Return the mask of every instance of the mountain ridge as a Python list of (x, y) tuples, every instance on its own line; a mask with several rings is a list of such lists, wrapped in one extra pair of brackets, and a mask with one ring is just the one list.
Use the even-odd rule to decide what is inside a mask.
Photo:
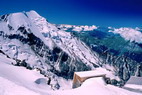
[(13, 13), (8, 15), (4, 15), (0, 17), (0, 50), (2, 51), (12, 59), (15, 59), (16, 61), (15, 65), (20, 66), (25, 66), (26, 68), (35, 69), (39, 69), (41, 74), (45, 75), (46, 76), (54, 77), (58, 78), (58, 76), (67, 79), (72, 79), (73, 75), (73, 72), (77, 71), (81, 71), (95, 69), (95, 67), (98, 67), (100, 63), (98, 58), (96, 54), (91, 52), (91, 50), (81, 41), (67, 32), (58, 29), (55, 25), (51, 24), (44, 18), (34, 11), (29, 11), (31, 12), (25, 12)]

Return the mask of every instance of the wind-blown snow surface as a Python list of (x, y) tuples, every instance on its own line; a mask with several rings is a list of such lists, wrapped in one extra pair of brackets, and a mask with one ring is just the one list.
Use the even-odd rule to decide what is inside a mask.
[[(120, 88), (110, 85), (107, 85), (105, 84), (103, 79), (101, 78), (93, 78), (86, 80), (82, 85), (81, 87), (71, 90), (62, 91), (58, 91), (54, 93), (52, 94), (54, 95), (142, 95), (142, 93), (136, 92), (134, 92)], [(142, 88), (142, 85), (141, 86)]]
[[(0, 55), (0, 95), (53, 95), (48, 93), (52, 91), (54, 91), (53, 90), (50, 85), (47, 85), (48, 78), (44, 76), (35, 70), (29, 70), (24, 67), (14, 66), (10, 63), (14, 63), (14, 60), (12, 60), (6, 57), (5, 55), (1, 54)], [(67, 82), (65, 81), (61, 78), (59, 78), (60, 83), (63, 84), (60, 86), (67, 88), (65, 89), (69, 89), (68, 86), (72, 87), (71, 86), (70, 81)], [(53, 80), (52, 82), (54, 82)]]
[(29, 89), (26, 88), (18, 85), (10, 81), (5, 78), (0, 77), (0, 95), (41, 95), (37, 93), (29, 90)]
[(0, 66), (0, 95), (40, 95), (40, 94), (44, 95), (45, 92), (46, 94), (47, 95), (48, 95), (47, 91), (52, 89), (45, 83), (44, 83), (41, 85), (35, 83), (36, 80), (40, 78), (42, 78), (46, 79), (45, 77), (38, 72), (33, 70), (29, 70), (23, 67), (20, 67), (11, 65), (11, 62), (12, 64), (13, 60), (8, 60), (10, 59), (5, 56), (1, 54), (0, 55), (0, 61), (1, 59)]

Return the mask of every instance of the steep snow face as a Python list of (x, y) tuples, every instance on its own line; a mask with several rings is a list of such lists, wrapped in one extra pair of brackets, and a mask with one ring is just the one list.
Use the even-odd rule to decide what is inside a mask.
[[(54, 25), (47, 22), (46, 19), (40, 16), (31, 16), (32, 13), (28, 12), (27, 14), (29, 17), (32, 23), (34, 23), (40, 31), (44, 36), (46, 40), (50, 40), (53, 39), (51, 40), (64, 51), (70, 55), (68, 56), (72, 56), (72, 54), (75, 60), (75, 57), (80, 57), (78, 58), (82, 60), (82, 61), (88, 65), (93, 69), (94, 67), (91, 63), (96, 64), (96, 66), (99, 62), (98, 57), (97, 59), (97, 55), (93, 54), (89, 48), (82, 42), (71, 35), (70, 33), (60, 30)], [(89, 27), (87, 26), (85, 26), (84, 29), (89, 29)], [(95, 26), (90, 27), (93, 29), (94, 29)]]
[(15, 64), (13, 65), (23, 66), (29, 69), (37, 69), (44, 75), (50, 77), (55, 81), (53, 85), (57, 88), (61, 88), (62, 84), (59, 82), (61, 82), (58, 77), (58, 76), (62, 77), (61, 80), (67, 79), (71, 79), (73, 76), (74, 71), (81, 71), (93, 69), (99, 66), (102, 60), (98, 58), (97, 54), (93, 53), (92, 52), (88, 46), (87, 46), (81, 41), (69, 33), (64, 31), (57, 28), (57, 26), (46, 21), (46, 19), (42, 17), (37, 13), (35, 11), (31, 11), (29, 12), (14, 13), (12, 14), (4, 15), (0, 17), (0, 50), (6, 54), (9, 58), (13, 59), (17, 62), (12, 64)]

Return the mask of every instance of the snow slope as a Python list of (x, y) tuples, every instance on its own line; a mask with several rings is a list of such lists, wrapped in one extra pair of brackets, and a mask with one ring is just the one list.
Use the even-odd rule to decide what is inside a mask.
[[(36, 83), (35, 81), (40, 78), (44, 78), (45, 80), (45, 77), (41, 75), (36, 71), (34, 70), (30, 70), (26, 69), (23, 67), (19, 67), (10, 65), (10, 61), (6, 61), (9, 60), (9, 59), (2, 55), (0, 55), (1, 60), (7, 60), (4, 62), (0, 62), (0, 95), (92, 95), (97, 94), (102, 95), (106, 94), (104, 95), (141, 95), (142, 93), (138, 92), (134, 92), (120, 88), (110, 85), (106, 85), (103, 80), (102, 78), (92, 78), (87, 80), (83, 83), (81, 87), (74, 89), (70, 90), (66, 90), (52, 91), (50, 87), (45, 84), (47, 83), (42, 83), (41, 85), (37, 84)], [(142, 88), (142, 84), (141, 87), (139, 84), (139, 88)], [(131, 87), (130, 85), (129, 87)]]
[(5, 56), (1, 54), (0, 55), (0, 60), (4, 60), (6, 61), (1, 61), (0, 64), (0, 89), (1, 87), (0, 91), (0, 95), (40, 95), (40, 94), (44, 95), (45, 92), (46, 94), (47, 95), (48, 95), (47, 91), (52, 89), (51, 88), (51, 87), (46, 84), (47, 83), (42, 83), (42, 85), (36, 83), (35, 81), (41, 78), (45, 79), (46, 80), (47, 80), (46, 77), (45, 77), (38, 72), (34, 70), (29, 70), (23, 67), (20, 67), (11, 65), (11, 62), (13, 62), (8, 60), (10, 59)]
[[(136, 92), (134, 92), (120, 88), (110, 85), (106, 85), (103, 80), (102, 78), (92, 78), (87, 80), (82, 84), (82, 86), (80, 87), (72, 90), (60, 91), (55, 92), (51, 95), (142, 95), (142, 93)], [(141, 88), (142, 90), (142, 86), (141, 84)]]
[[(44, 36), (47, 41), (52, 41), (58, 45), (56, 46), (59, 46), (62, 50), (66, 52), (70, 55), (74, 55), (74, 60), (75, 58), (75, 57), (79, 57), (82, 61), (88, 65), (93, 69), (94, 67), (89, 63), (92, 63), (98, 65), (99, 61), (97, 55), (93, 54), (89, 48), (81, 41), (71, 35), (71, 33), (63, 31), (64, 30), (59, 30), (55, 25), (50, 23), (46, 21), (46, 19), (38, 15), (39, 16), (30, 16), (38, 13), (31, 11), (31, 12), (27, 12), (27, 14), (29, 17), (32, 23), (38, 28), (39, 32), (41, 32)], [(84, 29), (91, 29), (87, 26), (84, 26)], [(93, 26), (91, 28), (92, 30), (97, 27)], [(94, 55), (96, 56), (93, 56)]]
[(142, 77), (140, 77), (132, 76), (127, 82), (125, 86), (123, 88), (131, 91), (136, 92), (142, 93)]
[(29, 89), (26, 88), (18, 85), (12, 82), (7, 79), (0, 77), (0, 95), (41, 95), (37, 93), (29, 90)]
[[(52, 78), (52, 80), (56, 81), (56, 85), (59, 85), (58, 89), (63, 87), (62, 86), (61, 81), (65, 80), (64, 82), (68, 81), (65, 79), (72, 79), (74, 70), (75, 71), (80, 71), (93, 69), (97, 66), (99, 66), (101, 62), (97, 55), (94, 53), (92, 53), (91, 49), (88, 47), (81, 41), (69, 33), (59, 29), (55, 25), (48, 22), (47, 21), (44, 17), (40, 16), (37, 12), (33, 11), (28, 11), (30, 12), (24, 12), (14, 13), (6, 15), (0, 16), (0, 50), (10, 57), (10, 59), (12, 59), (19, 60), (14, 63), (15, 64), (22, 65), (17, 62), (22, 62), (26, 63), (25, 67), (28, 68), (41, 70), (39, 71), (44, 75)], [(59, 79), (60, 76), (63, 79)]]

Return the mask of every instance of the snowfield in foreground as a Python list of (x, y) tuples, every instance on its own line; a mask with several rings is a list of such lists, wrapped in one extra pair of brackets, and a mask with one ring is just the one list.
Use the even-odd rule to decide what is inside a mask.
[(0, 77), (0, 95), (41, 95), (37, 93), (29, 90), (29, 89), (26, 88), (16, 84), (14, 82), (10, 81), (7, 79)]
[[(4, 55), (0, 54), (0, 61), (1, 59), (0, 66), (0, 95), (92, 95), (96, 94), (101, 95), (142, 95), (142, 85), (134, 85), (136, 84), (130, 85), (130, 84), (125, 87), (125, 89), (116, 87), (111, 85), (106, 85), (103, 80), (102, 78), (92, 78), (87, 80), (83, 83), (81, 87), (74, 89), (67, 90), (63, 90), (53, 91), (43, 80), (43, 83), (39, 84), (38, 85), (35, 81), (42, 78), (46, 80), (47, 79), (43, 76), (39, 74), (39, 72), (33, 70), (29, 70), (23, 67), (19, 67), (11, 65), (9, 64), (13, 61), (7, 58)], [(132, 90), (132, 91), (129, 90), (133, 89)], [(135, 89), (136, 87), (136, 91)]]
[[(92, 78), (87, 80), (82, 84), (82, 86), (80, 87), (72, 90), (62, 91), (58, 91), (53, 94), (54, 95), (142, 95), (142, 93), (133, 92), (120, 88), (110, 85), (106, 85), (103, 80), (102, 78)], [(142, 84), (141, 86), (141, 92), (142, 90)], [(131, 89), (131, 86), (130, 87)]]
[(37, 82), (34, 82), (40, 78), (44, 78), (46, 79), (45, 77), (38, 72), (34, 70), (29, 70), (23, 67), (19, 67), (11, 65), (12, 61), (13, 60), (9, 60), (6, 56), (0, 54), (0, 61), (1, 59), (0, 66), (0, 95), (44, 95), (45, 92), (47, 94), (45, 95), (49, 95), (47, 93), (48, 90), (52, 90), (45, 84), (47, 83), (40, 85), (35, 83)]

